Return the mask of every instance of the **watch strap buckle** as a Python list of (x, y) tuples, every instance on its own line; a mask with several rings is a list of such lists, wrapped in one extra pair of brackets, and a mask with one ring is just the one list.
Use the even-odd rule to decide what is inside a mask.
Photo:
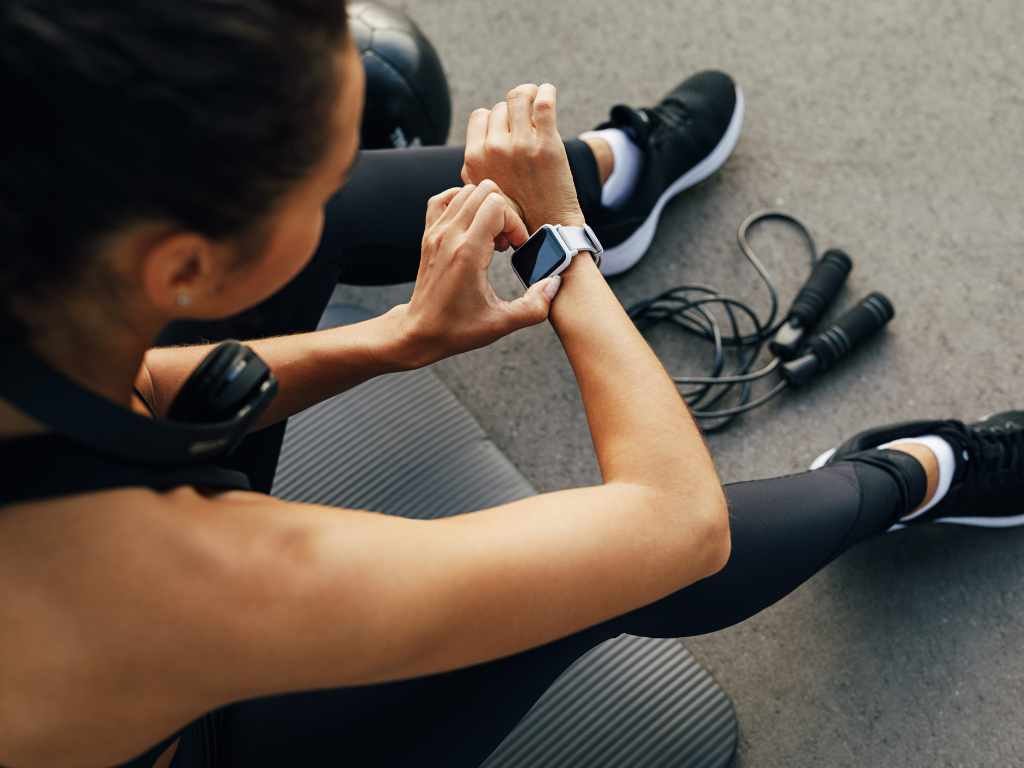
[(560, 238), (573, 254), (583, 251), (590, 252), (598, 267), (601, 263), (601, 255), (604, 249), (596, 234), (589, 225), (580, 226), (571, 226), (559, 225), (555, 227)]

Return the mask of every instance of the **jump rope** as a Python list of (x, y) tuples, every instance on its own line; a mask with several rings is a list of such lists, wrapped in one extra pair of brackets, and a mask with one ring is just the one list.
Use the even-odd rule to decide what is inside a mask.
[[(750, 215), (738, 226), (737, 239), (740, 250), (767, 289), (771, 300), (768, 316), (763, 319), (746, 301), (723, 294), (709, 286), (697, 284), (681, 285), (627, 307), (627, 312), (641, 331), (668, 321), (687, 333), (712, 343), (715, 352), (705, 376), (672, 376), (705, 434), (724, 430), (743, 414), (765, 405), (788, 388), (800, 387), (826, 372), (861, 344), (882, 330), (895, 315), (891, 301), (878, 291), (870, 293), (832, 323), (825, 331), (810, 335), (844, 285), (854, 263), (842, 250), (829, 249), (821, 257), (809, 228), (796, 216), (777, 210), (761, 210)], [(748, 233), (756, 224), (771, 220), (784, 222), (799, 231), (807, 243), (811, 272), (786, 314), (779, 317), (779, 292), (773, 279), (749, 243)], [(765, 393), (754, 396), (754, 385), (764, 379), (774, 383)], [(764, 367), (752, 370), (767, 345), (772, 357)], [(728, 318), (724, 325), (711, 310), (716, 306)], [(736, 399), (723, 408), (723, 399), (735, 393)]]

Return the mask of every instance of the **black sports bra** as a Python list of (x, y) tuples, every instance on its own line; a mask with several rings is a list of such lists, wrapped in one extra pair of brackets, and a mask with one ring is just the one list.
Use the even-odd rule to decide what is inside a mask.
[[(211, 464), (165, 468), (130, 463), (118, 458), (105, 456), (60, 434), (46, 433), (0, 441), (0, 466), (4, 467), (4, 479), (0, 484), (0, 515), (3, 505), (80, 493), (108, 490), (121, 487), (146, 487), (160, 491), (184, 485), (220, 490), (250, 490), (249, 478), (243, 473)], [(214, 765), (212, 737), (215, 713), (204, 717), (170, 736), (120, 768), (150, 768), (174, 740), (182, 738), (173, 764), (182, 768)]]

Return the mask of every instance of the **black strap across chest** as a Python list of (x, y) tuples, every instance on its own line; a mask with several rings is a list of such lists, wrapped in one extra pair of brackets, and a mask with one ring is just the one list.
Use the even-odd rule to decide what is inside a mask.
[(210, 463), (181, 466), (153, 466), (105, 455), (68, 437), (50, 433), (0, 441), (0, 505), (45, 498), (114, 489), (121, 487), (146, 487), (159, 492), (184, 485), (220, 490), (250, 490), (248, 477), (243, 473)]

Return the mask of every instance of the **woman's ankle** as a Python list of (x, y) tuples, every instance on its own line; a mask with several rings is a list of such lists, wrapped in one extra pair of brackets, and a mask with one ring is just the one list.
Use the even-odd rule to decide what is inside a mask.
[(605, 139), (595, 135), (586, 135), (580, 139), (589, 146), (593, 154), (597, 164), (600, 181), (602, 185), (606, 182), (611, 175), (614, 169), (615, 158), (611, 147)]
[(927, 487), (924, 498), (920, 505), (909, 514), (914, 514), (919, 510), (929, 504), (937, 492), (939, 485), (940, 466), (938, 458), (930, 448), (922, 443), (909, 441), (905, 442), (900, 441), (886, 446), (886, 450), (898, 451), (910, 455), (921, 465), (927, 480)]

